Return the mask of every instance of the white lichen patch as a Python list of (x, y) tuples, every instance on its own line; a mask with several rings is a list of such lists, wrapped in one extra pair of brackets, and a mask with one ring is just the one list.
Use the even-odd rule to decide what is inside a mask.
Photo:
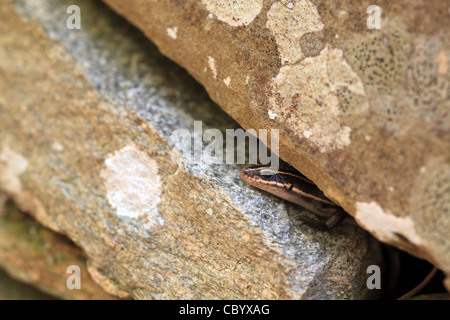
[(177, 33), (178, 29), (176, 25), (175, 27), (169, 28), (166, 29), (167, 33), (169, 36), (170, 37), (174, 39), (177, 39)]
[(364, 96), (366, 95), (363, 83), (356, 73), (352, 69), (345, 59), (343, 57), (343, 51), (339, 49), (334, 49), (326, 48), (322, 51), (326, 55), (327, 71), (329, 79), (333, 85), (337, 89), (344, 88), (351, 92), (355, 94)]
[(269, 108), (268, 113), (268, 115), (271, 120), (275, 119), (277, 117), (277, 113), (275, 113), (271, 110)]
[(59, 142), (54, 142), (51, 147), (52, 149), (53, 150), (59, 152), (60, 152), (64, 150), (64, 146)]
[(215, 64), (215, 59), (213, 57), (209, 56), (208, 57), (208, 64), (213, 74), (214, 79), (218, 78), (217, 77), (217, 70)]
[(223, 80), (223, 81), (226, 86), (229, 87), (231, 80), (231, 79), (232, 78), (228, 77)]
[(312, 131), (310, 130), (306, 130), (303, 132), (303, 136), (307, 139), (309, 139), (311, 136), (312, 135)]
[(341, 49), (334, 49), (327, 47), (321, 51), (320, 56), (304, 58), (299, 64), (282, 66), (279, 73), (270, 85), (269, 110), (279, 115), (278, 119), (301, 138), (307, 138), (310, 143), (318, 148), (320, 152), (327, 152), (348, 146), (351, 142), (351, 128), (341, 123), (340, 117), (342, 113), (338, 93), (343, 90), (352, 94), (358, 95), (365, 102), (354, 105), (349, 105), (350, 110), (345, 111), (355, 114), (365, 111), (368, 107), (367, 100), (362, 82), (358, 76), (343, 58)]
[(317, 9), (310, 1), (306, 0), (301, 1), (296, 1), (286, 5), (280, 2), (274, 2), (267, 13), (267, 21), (266, 26), (271, 32), (275, 38), (283, 65), (296, 63), (305, 57), (301, 48), (301, 39), (304, 34), (322, 30), (324, 26), (320, 19)]
[(4, 144), (0, 152), (0, 183), (1, 189), (10, 194), (19, 194), (22, 190), (22, 186), (20, 178), (20, 175), (25, 172), (25, 171), (28, 166), (28, 162), (26, 158), (20, 154), (14, 151), (10, 148), (8, 144)]
[(208, 17), (212, 14), (216, 16), (218, 20), (224, 22), (233, 27), (242, 26), (250, 24), (254, 19), (261, 11), (263, 6), (263, 0), (242, 0), (236, 1), (208, 0), (202, 0), (203, 5), (205, 5), (207, 9), (210, 13)]
[(107, 198), (110, 204), (116, 211), (117, 215), (125, 217), (143, 219), (143, 225), (150, 227), (159, 225), (163, 225), (164, 222), (158, 211), (157, 206), (161, 199), (162, 188), (161, 187), (161, 179), (158, 173), (158, 167), (157, 162), (149, 157), (146, 153), (139, 150), (134, 147), (128, 146), (108, 156), (105, 161), (105, 168), (101, 173), (107, 194)]
[(399, 240), (399, 235), (406, 239), (411, 243), (419, 246), (423, 244), (423, 240), (417, 232), (415, 226), (415, 224), (411, 217), (398, 217), (383, 211), (381, 207), (375, 202), (358, 202), (356, 205), (357, 209), (355, 217), (356, 221), (367, 230), (377, 237), (380, 240), (384, 242), (394, 243)]

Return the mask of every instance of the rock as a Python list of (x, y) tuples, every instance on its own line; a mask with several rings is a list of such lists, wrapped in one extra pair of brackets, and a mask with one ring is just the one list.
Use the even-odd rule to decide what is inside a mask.
[[(367, 268), (371, 264), (382, 265), (379, 242), (357, 226), (343, 225), (329, 232), (317, 231), (298, 220), (304, 211), (249, 186), (239, 178), (240, 164), (209, 164), (189, 160), (189, 155), (174, 151), (170, 136), (178, 129), (192, 130), (196, 119), (205, 129), (216, 128), (222, 132), (240, 127), (208, 98), (204, 90), (180, 68), (163, 57), (147, 39), (101, 3), (89, 1), (78, 1), (82, 14), (81, 30), (62, 27), (68, 16), (65, 12), (71, 1), (18, 1), (0, 0), (0, 93), (0, 187), (22, 211), (27, 212), (43, 225), (68, 237), (86, 253), (89, 274), (106, 292), (122, 298), (149, 299), (359, 299), (377, 296), (380, 292), (366, 288)], [(181, 29), (171, 28), (169, 38), (181, 37)], [(229, 86), (236, 86), (231, 78)]]
[[(310, 0), (302, 1), (254, 1), (222, 2), (211, 0), (177, 2), (173, 1), (103, 0), (142, 30), (164, 54), (188, 70), (206, 89), (212, 98), (244, 128), (263, 128), (280, 129), (279, 153), (281, 157), (317, 184), (325, 194), (354, 216), (359, 224), (378, 239), (429, 261), (450, 275), (450, 208), (450, 160), (449, 46), (448, 1), (421, 1), (398, 3), (383, 3), (381, 7), (371, 6), (372, 2)], [(379, 29), (370, 28), (378, 17), (381, 21)]]
[(54, 298), (32, 287), (15, 280), (11, 278), (4, 272), (0, 270), (0, 299), (3, 300), (54, 300)]
[(437, 294), (437, 293), (435, 294), (424, 294), (413, 297), (409, 300), (450, 300), (450, 295), (447, 293), (441, 293)]
[[(86, 257), (81, 249), (76, 247), (70, 240), (45, 228), (33, 219), (19, 212), (17, 208), (12, 205), (6, 205), (0, 218), (0, 266), (15, 278), (39, 288), (42, 292), (38, 292), (30, 287), (7, 278), (4, 272), (0, 272), (0, 299), (48, 299), (55, 297), (66, 299), (117, 299), (108, 294), (95, 283), (89, 275), (86, 264)], [(69, 289), (66, 284), (73, 272), (68, 273), (67, 266), (79, 266), (81, 290)]]

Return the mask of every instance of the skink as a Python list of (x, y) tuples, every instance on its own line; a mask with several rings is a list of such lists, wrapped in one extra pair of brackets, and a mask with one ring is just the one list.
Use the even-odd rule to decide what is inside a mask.
[(323, 193), (314, 183), (292, 167), (282, 167), (276, 171), (267, 166), (254, 166), (242, 169), (240, 175), (243, 180), (252, 185), (286, 200), (299, 205), (311, 211), (320, 217), (324, 222), (325, 228), (332, 228), (345, 219), (347, 216), (346, 212), (339, 206), (327, 198)]

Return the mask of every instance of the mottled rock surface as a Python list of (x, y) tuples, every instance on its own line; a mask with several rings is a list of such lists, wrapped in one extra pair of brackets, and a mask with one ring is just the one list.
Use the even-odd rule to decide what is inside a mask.
[[(450, 87), (449, 82), (450, 30), (448, 1), (338, 1), (316, 0), (288, 1), (228, 1), (202, 0), (173, 1), (103, 0), (146, 33), (163, 53), (188, 70), (206, 89), (214, 101), (245, 128), (275, 128), (280, 130), (280, 156), (318, 184), (323, 191), (355, 217), (359, 224), (379, 239), (431, 262), (450, 275), (450, 127)], [(374, 11), (366, 12), (370, 5), (378, 5), (381, 12), (381, 29), (369, 29), (367, 24), (374, 21)]]
[(55, 298), (36, 289), (36, 288), (27, 285), (10, 277), (4, 272), (0, 270), (0, 300), (54, 300)]
[[(1, 0), (0, 9), (0, 187), (17, 206), (45, 226), (67, 236), (83, 250), (88, 259), (88, 270), (93, 279), (106, 291), (118, 297), (174, 299), (179, 298), (324, 299), (365, 298), (379, 294), (366, 288), (367, 265), (381, 264), (379, 243), (358, 226), (344, 225), (329, 232), (318, 231), (303, 224), (298, 217), (304, 213), (298, 208), (250, 187), (239, 179), (239, 165), (209, 165), (187, 161), (186, 156), (172, 157), (171, 132), (181, 128), (192, 130), (195, 119), (203, 122), (203, 129), (214, 128), (221, 130), (240, 127), (208, 98), (206, 92), (180, 68), (163, 57), (145, 37), (101, 3), (90, 1), (77, 1), (82, 11), (82, 30), (70, 30), (65, 27), (66, 9), (72, 1), (17, 1)], [(180, 30), (172, 28), (169, 36), (178, 38)], [(239, 23), (247, 23), (252, 17), (245, 15)], [(5, 259), (0, 259), (0, 265), (5, 267)]]
[[(22, 285), (7, 278), (3, 271), (0, 272), (0, 300), (9, 299), (49, 299), (53, 296), (65, 299), (116, 299), (116, 297), (108, 294), (96, 283), (92, 279), (87, 270), (86, 257), (82, 250), (74, 245), (70, 240), (45, 228), (35, 220), (18, 211), (11, 203), (0, 210), (0, 267), (6, 271), (11, 276), (23, 282)], [(66, 284), (67, 280), (73, 283), (69, 277), (74, 273), (66, 271), (69, 266), (79, 266), (81, 289), (69, 289)], [(34, 290), (30, 287), (26, 287), (24, 282), (40, 289), (42, 293)], [(45, 295), (44, 291), (52, 296)]]

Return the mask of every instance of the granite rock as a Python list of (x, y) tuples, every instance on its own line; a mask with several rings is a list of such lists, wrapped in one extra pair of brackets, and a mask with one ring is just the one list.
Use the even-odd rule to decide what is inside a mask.
[(205, 0), (169, 1), (103, 0), (142, 30), (164, 54), (188, 70), (206, 89), (212, 98), (244, 128), (263, 128), (278, 129), (280, 133), (279, 152), (281, 157), (312, 180), (332, 199), (353, 215), (359, 224), (378, 239), (429, 261), (450, 275), (450, 142), (450, 87), (449, 83), (450, 31), (448, 1), (340, 1), (313, 0), (291, 1), (227, 1)]
[[(179, 67), (162, 56), (151, 42), (101, 3), (90, 1), (78, 1), (82, 14), (81, 30), (65, 28), (66, 10), (72, 1), (18, 1), (0, 0), (0, 7), (0, 151), (0, 188), (17, 206), (47, 228), (65, 235), (85, 252), (89, 274), (106, 292), (122, 298), (149, 299), (351, 299), (374, 297), (380, 293), (366, 287), (368, 264), (382, 265), (379, 242), (355, 225), (343, 225), (329, 232), (318, 231), (302, 223), (298, 218), (306, 212), (249, 186), (238, 177), (242, 165), (197, 163), (174, 151), (171, 136), (176, 129), (193, 130), (194, 121), (202, 121), (203, 129), (214, 128), (223, 131), (240, 127), (209, 99), (204, 89)], [(169, 32), (178, 39), (181, 30), (176, 28)], [(247, 23), (251, 17), (245, 15), (239, 23)]]

